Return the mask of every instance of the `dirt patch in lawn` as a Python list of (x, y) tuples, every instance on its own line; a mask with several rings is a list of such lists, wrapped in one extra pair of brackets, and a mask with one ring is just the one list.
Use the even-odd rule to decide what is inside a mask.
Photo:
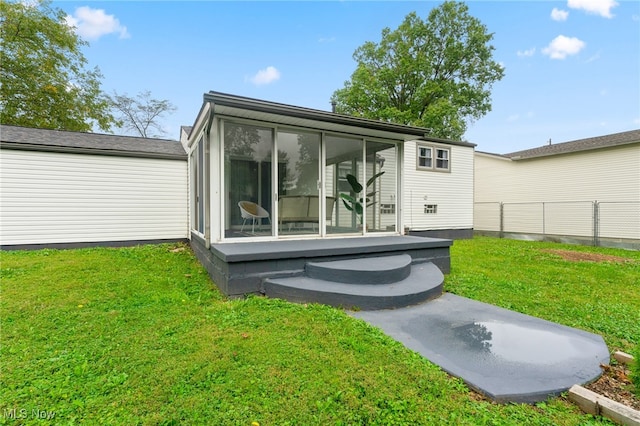
[(568, 261), (577, 262), (583, 261), (592, 262), (601, 262), (624, 263), (630, 263), (635, 261), (633, 259), (622, 257), (596, 253), (582, 252), (567, 250), (551, 249), (541, 250), (547, 253), (551, 253), (559, 256)]
[[(640, 398), (633, 392), (634, 386), (629, 378), (630, 372), (629, 367), (624, 364), (616, 364), (614, 365), (601, 365), (602, 371), (602, 375), (595, 381), (589, 384), (582, 386), (587, 389), (633, 409), (640, 410)], [(492, 402), (488, 397), (475, 391), (471, 390), (470, 395), (474, 400)]]
[(615, 365), (605, 365), (601, 366), (603, 370), (602, 376), (596, 381), (590, 384), (583, 386), (586, 388), (619, 403), (632, 408), (636, 410), (640, 410), (640, 399), (632, 391), (634, 386), (629, 378), (630, 372), (628, 366), (620, 363)]

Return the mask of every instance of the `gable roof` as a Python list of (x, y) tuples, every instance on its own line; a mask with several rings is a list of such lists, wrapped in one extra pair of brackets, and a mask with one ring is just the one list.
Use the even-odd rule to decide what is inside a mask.
[(585, 151), (605, 148), (636, 143), (640, 143), (640, 129), (629, 131), (566, 142), (562, 143), (546, 145), (536, 148), (509, 153), (504, 155), (513, 160), (520, 160)]
[(43, 129), (4, 125), (0, 125), (0, 148), (5, 149), (11, 149), (92, 154), (187, 160), (187, 155), (180, 142), (172, 140), (101, 134)]
[(190, 134), (193, 128), (192, 126), (188, 126), (182, 125), (180, 129), (181, 129), (181, 134), (183, 133), (188, 137)]

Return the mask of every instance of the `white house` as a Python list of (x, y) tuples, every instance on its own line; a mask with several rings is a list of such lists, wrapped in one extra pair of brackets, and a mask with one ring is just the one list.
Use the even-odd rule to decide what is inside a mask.
[(472, 225), (473, 144), (432, 138), (427, 129), (378, 121), (215, 92), (204, 94), (204, 102), (187, 138), (181, 141), (189, 153), (190, 187), (190, 240), (196, 254), (224, 293), (268, 292), (265, 286), (269, 279), (282, 274), (304, 275), (307, 263), (403, 253), (410, 255), (414, 262), (430, 261), (446, 273), (449, 269), (449, 240), (405, 236), (414, 233), (439, 232), (443, 235), (470, 234)]
[(190, 240), (194, 250), (223, 292), (230, 295), (264, 291), (265, 275), (301, 273), (308, 261), (408, 253), (415, 263), (431, 262), (445, 273), (449, 270), (449, 239), (419, 237), (466, 238), (473, 233), (473, 144), (430, 137), (428, 129), (365, 119), (216, 92), (205, 93), (204, 102), (193, 126), (181, 128), (180, 141), (157, 140), (131, 137), (2, 126), (0, 141), (0, 237), (2, 249), (96, 245), (119, 245), (142, 242)]
[(43, 246), (66, 247), (101, 244), (114, 245), (171, 240), (186, 240), (188, 236), (188, 219), (187, 156), (179, 142), (164, 140), (39, 129), (2, 125), (0, 129), (0, 243), (3, 248), (35, 248)]
[(478, 231), (489, 231), (543, 237), (569, 236), (601, 244), (624, 242), (637, 244), (640, 239), (640, 129), (614, 134), (542, 146), (537, 148), (502, 155), (479, 152), (475, 152), (475, 199), (474, 228)]
[[(185, 144), (189, 150), (191, 177), (191, 230), (212, 243), (245, 239), (276, 239), (294, 237), (328, 237), (349, 234), (396, 233), (430, 231), (468, 236), (472, 231), (473, 175), (473, 144), (430, 138), (427, 129), (381, 122), (214, 92), (209, 92)], [(345, 197), (363, 198), (366, 192), (369, 200), (362, 212), (350, 210)], [(238, 205), (243, 201), (254, 203), (262, 209), (262, 217), (249, 216)], [(383, 173), (360, 192), (354, 192), (347, 175), (354, 176), (361, 186), (378, 173)], [(246, 233), (247, 217), (251, 217), (251, 232)]]

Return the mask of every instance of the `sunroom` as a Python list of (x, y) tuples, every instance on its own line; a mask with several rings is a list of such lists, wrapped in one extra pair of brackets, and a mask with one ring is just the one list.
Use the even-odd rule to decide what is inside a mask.
[[(394, 241), (400, 251), (409, 243), (415, 243), (417, 249), (430, 239), (402, 237), (402, 154), (404, 141), (428, 137), (427, 129), (351, 117), (332, 113), (214, 92), (204, 94), (204, 102), (187, 142), (190, 176), (190, 224), (192, 245), (218, 285), (227, 295), (263, 291), (264, 277), (284, 273), (304, 272), (304, 265), (309, 259), (322, 260), (366, 257), (367, 253), (388, 253)], [(450, 242), (443, 240), (442, 246), (448, 248)]]

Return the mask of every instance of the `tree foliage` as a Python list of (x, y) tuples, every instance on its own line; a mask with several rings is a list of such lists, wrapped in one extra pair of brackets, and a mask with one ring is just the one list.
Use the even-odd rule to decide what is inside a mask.
[(144, 91), (132, 98), (126, 94), (118, 94), (116, 91), (110, 98), (118, 120), (118, 126), (124, 130), (132, 132), (142, 137), (157, 137), (165, 135), (160, 119), (164, 117), (164, 115), (175, 111), (176, 107), (168, 100), (164, 100), (152, 99), (150, 91)]
[(47, 1), (25, 2), (0, 0), (0, 33), (2, 49), (0, 49), (0, 123), (20, 126), (81, 131), (90, 131), (95, 125), (104, 130), (109, 130), (114, 121), (108, 99), (100, 89), (101, 74), (98, 68), (88, 69), (86, 59), (81, 50), (87, 43), (80, 38), (66, 22), (64, 12), (51, 7)]
[(397, 123), (431, 128), (433, 136), (461, 140), (469, 122), (479, 119), (491, 110), (490, 91), (493, 83), (500, 80), (504, 74), (503, 67), (492, 59), (493, 47), (490, 43), (493, 37), (479, 20), (469, 15), (467, 6), (463, 3), (447, 1), (431, 11), (424, 21), (413, 12), (408, 15), (396, 30), (383, 29), (380, 43), (367, 42), (358, 48), (353, 56), (358, 65), (351, 78), (342, 89), (335, 91), (332, 98), (336, 103), (336, 111), (340, 113)]

